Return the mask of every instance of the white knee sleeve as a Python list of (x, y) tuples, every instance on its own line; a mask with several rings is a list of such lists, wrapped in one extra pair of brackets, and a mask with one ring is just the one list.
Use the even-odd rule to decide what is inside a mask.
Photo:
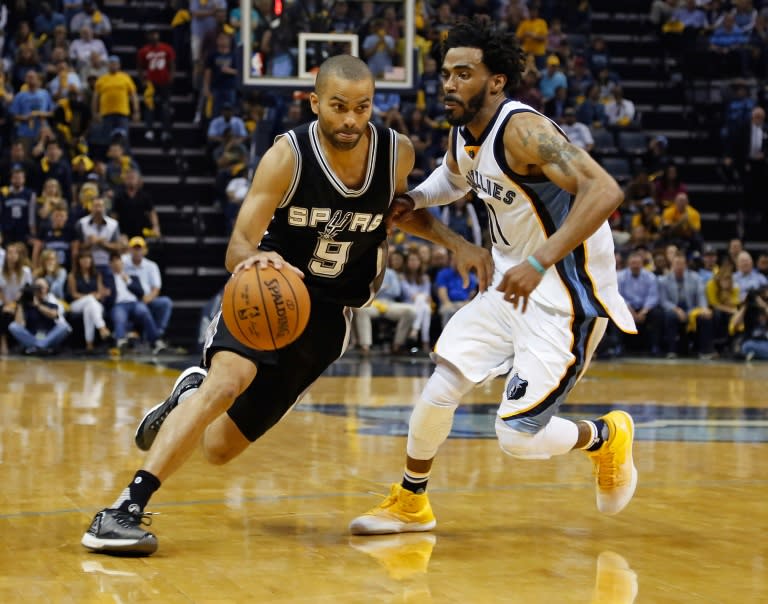
[(445, 363), (439, 363), (425, 386), (421, 396), (414, 409), (410, 419), (407, 447), (407, 455), (413, 459), (428, 460), (435, 456), (440, 446), (447, 438), (451, 430), (454, 413), (462, 397), (473, 388), (474, 384), (468, 380), (456, 369)]
[(548, 459), (554, 455), (562, 455), (572, 450), (578, 439), (578, 428), (576, 423), (554, 416), (541, 430), (536, 433), (521, 432), (512, 428), (503, 420), (497, 417), (495, 426), (497, 436), (501, 449), (510, 456), (520, 459)]

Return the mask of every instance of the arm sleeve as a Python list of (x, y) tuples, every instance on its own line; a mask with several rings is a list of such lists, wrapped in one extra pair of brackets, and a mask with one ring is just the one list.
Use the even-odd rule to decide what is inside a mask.
[(463, 197), (470, 188), (463, 176), (449, 170), (446, 164), (447, 154), (444, 160), (422, 183), (406, 194), (414, 201), (415, 209), (438, 205), (444, 205)]

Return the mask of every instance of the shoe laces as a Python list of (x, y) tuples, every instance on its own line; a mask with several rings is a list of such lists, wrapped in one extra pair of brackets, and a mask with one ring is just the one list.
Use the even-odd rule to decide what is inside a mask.
[(398, 499), (396, 495), (388, 495), (384, 501), (380, 504), (373, 510), (382, 509), (387, 509), (397, 504)]
[(373, 514), (381, 511), (382, 510), (386, 510), (396, 505), (398, 501), (398, 497), (397, 492), (393, 489), (380, 504), (370, 510), (369, 510), (368, 514)]
[(150, 517), (158, 513), (147, 512), (135, 513), (121, 510), (117, 510), (114, 515), (114, 520), (120, 525), (126, 528), (132, 528), (140, 525), (149, 526), (152, 524), (152, 518)]

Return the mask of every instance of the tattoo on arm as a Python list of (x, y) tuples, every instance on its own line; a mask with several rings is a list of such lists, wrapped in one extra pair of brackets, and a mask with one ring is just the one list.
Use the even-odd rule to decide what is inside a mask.
[(538, 151), (541, 158), (544, 162), (557, 165), (566, 176), (571, 174), (570, 164), (576, 157), (576, 151), (572, 144), (571, 144), (561, 136), (548, 133), (539, 133), (538, 137), (539, 145)]
[(523, 145), (523, 146), (527, 147), (530, 139), (532, 135), (532, 133), (530, 129), (526, 129), (526, 133), (521, 136), (521, 141)]

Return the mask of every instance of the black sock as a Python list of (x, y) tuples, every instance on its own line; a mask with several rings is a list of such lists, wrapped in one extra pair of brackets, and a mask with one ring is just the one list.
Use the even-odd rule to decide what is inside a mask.
[(159, 488), (161, 484), (158, 478), (152, 474), (143, 470), (138, 470), (132, 481), (122, 492), (118, 498), (111, 507), (114, 509), (142, 513), (153, 493)]
[(596, 429), (596, 438), (593, 444), (585, 450), (594, 451), (598, 450), (609, 437), (609, 430), (607, 425), (605, 421), (601, 419), (593, 420), (592, 421)]
[(406, 471), (403, 476), (401, 487), (413, 493), (420, 494), (424, 493), (426, 490), (429, 477), (429, 474), (417, 476), (413, 476), (410, 472)]

